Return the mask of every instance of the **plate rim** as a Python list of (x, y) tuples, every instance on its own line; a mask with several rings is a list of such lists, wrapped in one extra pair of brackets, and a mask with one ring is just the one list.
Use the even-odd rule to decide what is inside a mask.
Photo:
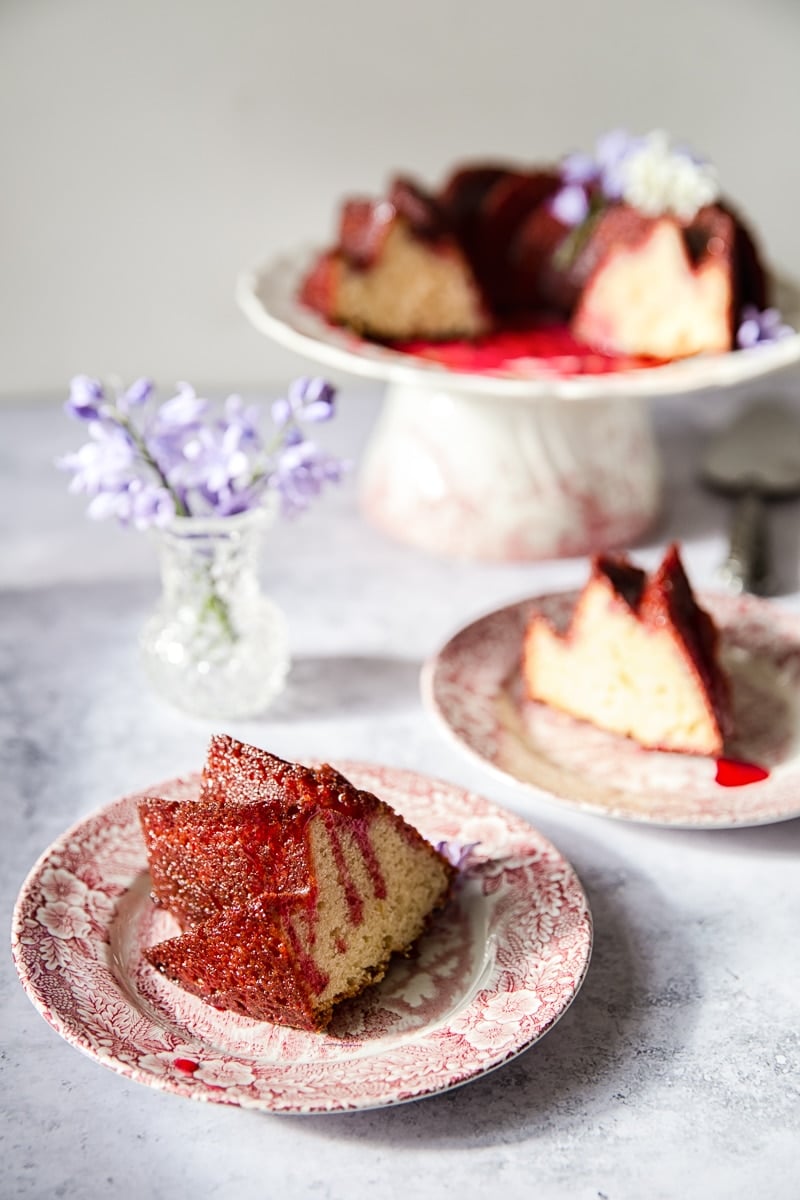
[[(298, 302), (296, 294), (301, 277), (324, 247), (305, 244), (277, 254), (239, 272), (233, 293), (238, 307), (257, 330), (287, 348), (330, 367), (384, 382), (441, 388), (445, 383), (451, 391), (488, 396), (501, 401), (644, 399), (650, 397), (687, 394), (759, 380), (800, 361), (800, 330), (777, 342), (715, 355), (700, 355), (644, 369), (593, 375), (557, 376), (551, 375), (471, 374), (362, 341), (355, 334), (326, 324), (323, 318)], [(793, 308), (800, 310), (800, 285), (788, 277), (771, 271), (777, 290), (786, 293)], [(307, 329), (299, 328), (263, 299), (262, 288), (268, 282), (278, 289), (282, 308), (292, 313)]]
[[(11, 926), (12, 957), (21, 986), (35, 1009), (58, 1035), (84, 1056), (126, 1078), (161, 1091), (207, 1103), (217, 1103), (280, 1115), (315, 1115), (373, 1110), (405, 1103), (454, 1090), (501, 1067), (537, 1043), (555, 1026), (575, 1001), (583, 985), (591, 963), (594, 941), (594, 921), (585, 888), (574, 866), (552, 841), (522, 815), (502, 806), (476, 790), (408, 768), (360, 759), (336, 760), (338, 770), (382, 774), (399, 783), (405, 776), (446, 793), (450, 804), (472, 797), (483, 806), (483, 815), (502, 816), (508, 836), (524, 826), (541, 849), (550, 853), (553, 869), (557, 865), (564, 870), (569, 884), (569, 896), (580, 906), (582, 939), (580, 969), (574, 977), (571, 992), (560, 999), (560, 1007), (545, 1023), (489, 1064), (472, 1064), (455, 1072), (458, 1077), (404, 1094), (396, 1087), (393, 1095), (361, 1103), (329, 1103), (308, 1105), (271, 1103), (267, 1097), (228, 1095), (225, 1088), (206, 1085), (186, 1091), (172, 1075), (155, 1073), (91, 1046), (73, 1014), (60, 1013), (30, 975), (21, 936), (24, 909), (32, 889), (53, 856), (99, 821), (113, 817), (116, 809), (123, 813), (144, 795), (157, 793), (168, 786), (185, 786), (199, 777), (197, 772), (186, 773), (99, 805), (72, 823), (41, 852), (25, 877), (14, 903)], [(129, 880), (120, 898), (128, 894), (147, 867), (144, 855), (142, 868)], [(425, 1044), (425, 1027), (417, 1032), (423, 1036), (406, 1039), (417, 1044)], [(347, 1065), (340, 1060), (330, 1060), (334, 1072)], [(125, 989), (109, 970), (123, 996)], [(115, 918), (110, 917), (105, 932), (111, 929)], [(440, 1026), (436, 1025), (427, 1030), (428, 1035)]]
[[(506, 785), (521, 789), (522, 795), (552, 804), (557, 808), (603, 819), (617, 820), (631, 825), (663, 829), (708, 832), (762, 827), (800, 818), (800, 795), (795, 809), (768, 813), (759, 817), (745, 816), (738, 821), (726, 817), (718, 820), (700, 818), (695, 820), (650, 817), (644, 813), (631, 813), (558, 794), (538, 784), (520, 778), (486, 757), (456, 732), (442, 711), (435, 694), (436, 676), (442, 657), (456, 639), (488, 620), (498, 618), (540, 601), (556, 600), (578, 596), (582, 590), (580, 586), (554, 591), (530, 594), (482, 613), (458, 627), (424, 661), (420, 672), (419, 683), (423, 706), (452, 744)], [(797, 624), (797, 645), (800, 650), (800, 613), (771, 606), (769, 600), (747, 594), (733, 596), (718, 590), (700, 589), (695, 593), (701, 602), (710, 599), (754, 609), (758, 612), (772, 611)]]

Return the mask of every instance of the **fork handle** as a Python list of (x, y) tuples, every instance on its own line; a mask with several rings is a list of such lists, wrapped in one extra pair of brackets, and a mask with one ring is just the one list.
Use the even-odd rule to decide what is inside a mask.
[(728, 556), (721, 568), (720, 574), (730, 589), (736, 593), (747, 592), (764, 595), (769, 593), (771, 570), (766, 508), (762, 495), (753, 489), (742, 493), (736, 502), (730, 532)]

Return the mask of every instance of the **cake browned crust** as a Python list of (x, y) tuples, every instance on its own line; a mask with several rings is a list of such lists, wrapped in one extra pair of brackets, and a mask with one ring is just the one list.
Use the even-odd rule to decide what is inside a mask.
[(305, 1029), (324, 1029), (336, 1004), (382, 977), (393, 953), (406, 953), (425, 929), (434, 910), (447, 901), (454, 869), (413, 827), (376, 796), (357, 788), (330, 766), (308, 769), (224, 736), (212, 738), (199, 800), (177, 802), (151, 797), (140, 802), (140, 815), (150, 866), (154, 898), (177, 919), (182, 934), (145, 951), (146, 959), (167, 977), (214, 1006)]
[(698, 604), (683, 567), (677, 545), (670, 545), (658, 570), (649, 577), (625, 557), (599, 556), (593, 560), (589, 580), (578, 598), (567, 630), (558, 630), (541, 614), (534, 612), (527, 628), (523, 652), (523, 674), (530, 699), (539, 700), (603, 728), (629, 737), (647, 748), (720, 756), (731, 729), (730, 682), (719, 660), (719, 635), (711, 616)]

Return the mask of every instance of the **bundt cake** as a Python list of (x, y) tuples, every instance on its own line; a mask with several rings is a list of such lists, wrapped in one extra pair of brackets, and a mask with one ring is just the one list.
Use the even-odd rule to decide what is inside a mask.
[(297, 1028), (319, 1030), (328, 1025), (334, 1005), (383, 977), (392, 954), (407, 952), (426, 927), (432, 911), (446, 902), (453, 875), (452, 865), (386, 803), (357, 788), (330, 766), (306, 769), (224, 736), (212, 739), (199, 800), (176, 802), (148, 796), (139, 806), (155, 900), (174, 916), (183, 932), (145, 951), (146, 960), (177, 984), (216, 1007)]
[(566, 629), (558, 629), (540, 613), (534, 612), (526, 630), (523, 653), (523, 674), (528, 696), (610, 731), (628, 736), (647, 748), (719, 756), (730, 727), (730, 685), (718, 658), (718, 634), (712, 619), (697, 603), (685, 573), (677, 546), (672, 544), (651, 578), (624, 557), (599, 556), (593, 560), (589, 579), (577, 601)]
[(604, 353), (666, 359), (734, 349), (744, 308), (763, 310), (767, 303), (766, 279), (753, 239), (740, 218), (720, 199), (713, 169), (683, 149), (671, 147), (662, 133), (636, 138), (617, 132), (599, 140), (594, 155), (571, 155), (553, 169), (524, 169), (506, 164), (484, 163), (457, 168), (438, 191), (426, 191), (406, 178), (395, 180), (384, 198), (345, 201), (336, 245), (316, 260), (301, 287), (301, 300), (330, 320), (374, 339), (391, 342), (467, 339), (534, 320), (565, 323), (582, 344)]

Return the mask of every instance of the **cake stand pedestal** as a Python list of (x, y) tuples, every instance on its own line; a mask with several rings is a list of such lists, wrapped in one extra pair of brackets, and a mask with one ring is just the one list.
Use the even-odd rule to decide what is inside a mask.
[[(387, 383), (386, 402), (361, 467), (361, 500), (366, 517), (392, 536), (436, 554), (494, 560), (532, 560), (594, 553), (631, 543), (649, 527), (659, 513), (661, 472), (648, 409), (648, 398), (717, 389), (755, 379), (800, 361), (800, 334), (747, 350), (699, 357), (648, 368), (596, 374), (556, 371), (553, 362), (532, 359), (512, 361), (504, 371), (470, 373), (365, 341), (345, 330), (331, 327), (297, 301), (300, 284), (318, 251), (297, 250), (240, 276), (237, 286), (238, 304), (258, 330), (316, 363)], [(776, 300), (787, 323), (800, 328), (800, 292), (795, 284), (780, 280)]]
[(430, 552), (448, 556), (509, 561), (584, 555), (632, 543), (658, 516), (660, 497), (660, 463), (645, 399), (563, 400), (556, 398), (532, 401), (466, 393), (455, 388), (389, 383), (384, 406), (361, 465), (361, 506), (368, 519), (388, 534)]

